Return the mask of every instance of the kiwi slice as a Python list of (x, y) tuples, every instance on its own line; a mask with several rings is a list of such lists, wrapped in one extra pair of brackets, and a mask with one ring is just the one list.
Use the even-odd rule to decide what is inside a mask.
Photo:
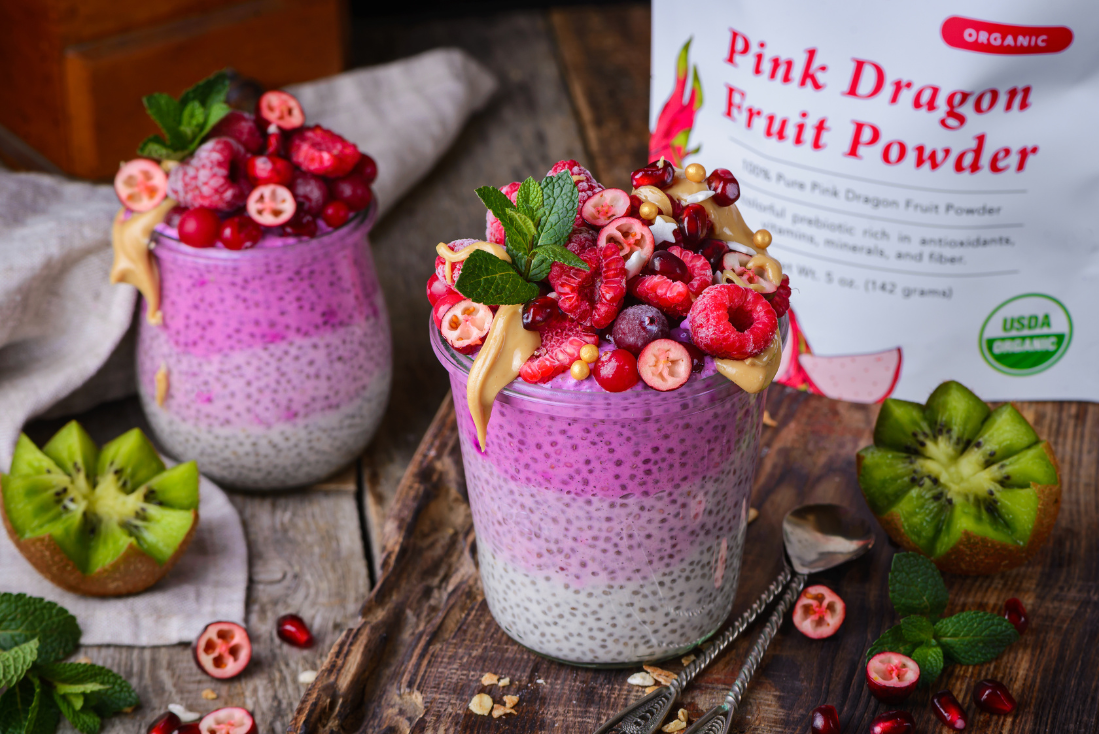
[(71, 421), (40, 449), (23, 434), (17, 443), (9, 475), (0, 475), (0, 496), (5, 524), (15, 543), (32, 564), (51, 581), (71, 591), (93, 595), (118, 595), (143, 590), (164, 576), (189, 544), (198, 520), (198, 469), (193, 461), (167, 469), (148, 439), (139, 429), (133, 429), (99, 448), (78, 422)]
[(1060, 504), (1060, 476), (1054, 453), (1012, 404), (1005, 404), (993, 410), (966, 387), (952, 380), (937, 387), (925, 405), (896, 399), (885, 399), (874, 430), (874, 444), (858, 453), (858, 480), (867, 504), (892, 538), (906, 549), (925, 554), (943, 571), (971, 575), (988, 574), (1016, 567), (1030, 558), (1050, 535)]

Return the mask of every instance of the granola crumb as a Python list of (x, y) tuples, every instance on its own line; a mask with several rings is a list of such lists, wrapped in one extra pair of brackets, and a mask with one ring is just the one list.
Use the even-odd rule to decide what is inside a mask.
[(649, 694), (656, 690), (657, 690), (663, 686), (654, 685), (650, 686), (645, 689), (645, 694)]
[(759, 517), (759, 511), (755, 508), (749, 508), (748, 515), (748, 523), (750, 524)]
[(696, 659), (695, 655), (691, 654), (681, 658), (681, 662), (685, 667), (691, 663)]
[(655, 680), (652, 675), (646, 672), (632, 674), (627, 681), (630, 685), (647, 687), (655, 685)]
[(494, 705), (491, 697), (481, 692), (473, 697), (468, 706), (469, 710), (478, 715), (486, 716), (490, 714), (493, 710)]
[(481, 679), (481, 684), (485, 686), (495, 685), (499, 682), (499, 678), (496, 674), (492, 673), (485, 673)]
[(661, 731), (669, 733), (677, 732), (686, 729), (686, 724), (681, 720), (677, 719), (662, 727)]
[(515, 707), (519, 701), (519, 697), (514, 695), (504, 695), (504, 703), (506, 707), (511, 708)]
[(215, 700), (219, 697), (217, 693), (211, 689), (207, 688), (201, 692), (201, 697), (206, 700)]
[(771, 427), (777, 427), (777, 423), (767, 410), (765, 410), (762, 421), (764, 426)]
[(493, 704), (492, 713), (493, 718), (499, 718), (507, 714), (517, 715), (517, 711), (511, 707), (498, 704)]
[(684, 722), (684, 723), (688, 722), (688, 717), (689, 715), (686, 709), (680, 708), (677, 715), (678, 720)]
[(676, 678), (675, 674), (655, 666), (645, 665), (642, 667), (659, 683), (663, 685), (668, 685)]
[(509, 686), (511, 682), (509, 677), (504, 677), (499, 680), (499, 687), (505, 687)]

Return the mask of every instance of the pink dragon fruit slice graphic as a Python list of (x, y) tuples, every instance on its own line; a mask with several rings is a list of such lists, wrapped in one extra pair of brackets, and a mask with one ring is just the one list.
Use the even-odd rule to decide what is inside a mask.
[(685, 157), (696, 153), (700, 150), (700, 146), (687, 150), (688, 139), (694, 123), (696, 113), (703, 103), (702, 87), (698, 76), (697, 65), (691, 68), (692, 81), (690, 94), (684, 102), (689, 63), (688, 56), (691, 39), (688, 39), (679, 52), (676, 69), (676, 84), (670, 96), (663, 106), (650, 139), (650, 160), (655, 161), (662, 157), (680, 167)]
[(798, 358), (802, 354), (811, 354), (811, 350), (799, 326), (794, 310), (791, 308), (787, 313), (789, 321), (789, 332), (783, 352), (775, 381), (793, 388), (808, 391), (810, 390), (810, 382)]

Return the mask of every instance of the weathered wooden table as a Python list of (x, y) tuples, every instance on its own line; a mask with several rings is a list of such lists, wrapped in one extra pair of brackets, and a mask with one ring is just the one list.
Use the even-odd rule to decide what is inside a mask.
[[(474, 235), (483, 229), (483, 211), (471, 191), (486, 182), (499, 185), (543, 170), (564, 157), (586, 161), (600, 180), (619, 187), (646, 156), (650, 33), (647, 7), (626, 5), (426, 21), (398, 18), (357, 22), (352, 34), (353, 64), (372, 64), (442, 45), (458, 45), (472, 52), (498, 75), (503, 89), (410, 198), (396, 207), (371, 236), (393, 323), (396, 365), (393, 396), (381, 430), (357, 467), (310, 491), (284, 495), (233, 495), (248, 537), (251, 564), (247, 614), (256, 654), (246, 674), (218, 684), (199, 672), (185, 646), (158, 648), (87, 647), (81, 652), (133, 680), (144, 704), (136, 713), (109, 721), (105, 732), (133, 732), (174, 701), (203, 712), (225, 704), (249, 707), (263, 732), (554, 731), (590, 731), (599, 720), (637, 695), (620, 672), (590, 672), (550, 663), (516, 647), (488, 620), (472, 559), (470, 529), (444, 373), (428, 347), (423, 285), (431, 270), (434, 243)], [(1092, 653), (1099, 639), (1098, 521), (1099, 405), (1066, 403), (1022, 406), (1060, 453), (1067, 487), (1062, 517), (1052, 542), (1028, 568), (992, 579), (949, 580), (955, 607), (994, 609), (1005, 585), (1033, 606), (1032, 632), (1003, 659), (979, 668), (955, 667), (941, 682), (962, 692), (986, 674), (1004, 679), (1025, 702), (1015, 718), (979, 721), (972, 731), (1089, 731), (1099, 708)], [(784, 627), (745, 699), (740, 728), (763, 732), (807, 731), (808, 710), (825, 701), (838, 705), (847, 731), (862, 731), (881, 707), (866, 693), (858, 664), (866, 644), (894, 620), (883, 591), (890, 548), (879, 533), (880, 548), (869, 558), (822, 576), (848, 596), (849, 616), (844, 636), (814, 644)], [(777, 569), (781, 513), (805, 499), (854, 503), (852, 452), (866, 442), (876, 411), (776, 388), (768, 399), (780, 427), (765, 431), (764, 455), (753, 498), (762, 518), (752, 525), (737, 608), (741, 610)], [(485, 671), (513, 676), (521, 715), (499, 719), (474, 716), (464, 709)], [(691, 688), (685, 705), (695, 715), (720, 699), (752, 639), (751, 632)], [(133, 399), (100, 407), (81, 418), (101, 441), (145, 420)], [(286, 611), (302, 611), (316, 622), (317, 647), (301, 652), (277, 641), (273, 620)], [(304, 669), (317, 669), (336, 645), (306, 700), (296, 676)], [(912, 707), (922, 732), (939, 727), (920, 702)], [(40, 422), (29, 427), (35, 439), (47, 435), (57, 422)], [(200, 698), (205, 687), (219, 693), (216, 702)]]

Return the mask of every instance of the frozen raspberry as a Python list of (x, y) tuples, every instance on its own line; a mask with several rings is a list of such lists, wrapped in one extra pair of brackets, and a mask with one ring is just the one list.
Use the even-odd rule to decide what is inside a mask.
[(782, 317), (789, 311), (791, 290), (788, 276), (784, 274), (781, 282), (775, 292), (769, 295), (768, 299), (778, 318)]
[(187, 208), (206, 207), (219, 211), (230, 211), (243, 206), (251, 188), (246, 175), (247, 150), (232, 138), (220, 137), (211, 139), (200, 146), (188, 160), (173, 168), (168, 178), (168, 195)]
[(567, 249), (579, 256), (597, 246), (597, 240), (598, 236), (596, 232), (585, 227), (574, 227), (565, 245)]
[(324, 180), (318, 176), (301, 171), (294, 170), (289, 187), (300, 208), (307, 213), (315, 217), (320, 215), (329, 200), (329, 193), (328, 188)]
[(703, 256), (673, 245), (667, 251), (683, 262), (689, 271), (692, 280), (685, 283), (674, 280), (664, 275), (643, 275), (631, 281), (630, 292), (641, 300), (674, 316), (685, 316), (690, 311), (693, 301), (713, 282), (709, 264)]
[(359, 161), (361, 155), (356, 146), (335, 133), (320, 126), (311, 126), (297, 131), (290, 140), (289, 153), (292, 162), (306, 172), (333, 178), (347, 176)]
[[(457, 252), (479, 241), (475, 239), (461, 239), (450, 242), (447, 246), (453, 251)], [(437, 276), (446, 283), (446, 260), (442, 257), (437, 255), (435, 262), (435, 271)], [(462, 262), (452, 264), (452, 276), (451, 283), (456, 281), (461, 271)]]
[(226, 137), (234, 139), (239, 143), (251, 154), (257, 154), (265, 145), (265, 139), (259, 128), (253, 115), (242, 111), (233, 110), (227, 114), (210, 130), (209, 137)]
[(579, 192), (579, 199), (574, 227), (580, 227), (585, 225), (581, 212), (586, 201), (594, 195), (605, 189), (603, 185), (596, 181), (590, 171), (582, 166), (576, 160), (562, 160), (555, 164), (546, 175), (553, 176), (566, 170), (571, 174)]
[(690, 310), (690, 318), (692, 339), (696, 345), (713, 357), (740, 360), (759, 355), (772, 343), (778, 327), (775, 311), (762, 295), (748, 288), (730, 284), (710, 286), (700, 295)]
[(618, 313), (622, 300), (626, 294), (626, 274), (624, 261), (615, 245), (607, 244), (601, 250), (594, 248), (579, 255), (589, 266), (588, 271), (556, 263), (552, 266), (549, 277), (550, 283), (559, 296), (558, 301), (559, 308), (582, 325), (605, 328), (613, 322)]
[[(506, 234), (503, 227), (495, 216), (491, 211), (486, 211), (486, 241), (505, 246)], [(513, 182), (499, 189), (501, 190), (513, 204), (516, 202), (518, 190), (521, 184), (520, 182)]]
[(520, 369), (520, 376), (529, 383), (543, 383), (570, 369), (571, 365), (579, 358), (581, 348), (588, 344), (598, 345), (599, 335), (593, 330), (574, 321), (564, 314), (558, 314), (536, 328), (541, 336), (541, 345)]

